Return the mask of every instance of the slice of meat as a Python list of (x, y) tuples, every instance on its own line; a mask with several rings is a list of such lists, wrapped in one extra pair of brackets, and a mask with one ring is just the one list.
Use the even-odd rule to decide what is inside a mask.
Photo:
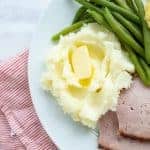
[(128, 136), (137, 138), (150, 140), (150, 88), (147, 87), (143, 85), (139, 78), (135, 78), (131, 87), (131, 88), (122, 92), (120, 97), (119, 100), (117, 110), (117, 114), (119, 122), (119, 129), (120, 133), (121, 133)]
[(99, 144), (100, 145), (106, 149), (113, 150), (150, 150), (150, 142), (148, 141), (142, 141), (133, 139), (126, 137), (121, 136), (118, 131), (119, 127), (118, 125), (118, 121), (116, 112), (111, 112), (111, 111), (107, 113), (99, 120), (99, 127), (100, 131)]

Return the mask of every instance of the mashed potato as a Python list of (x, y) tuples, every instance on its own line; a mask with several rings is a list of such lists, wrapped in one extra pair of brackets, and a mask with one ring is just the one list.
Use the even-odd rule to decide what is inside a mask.
[(90, 24), (84, 26), (79, 32), (70, 34), (61, 38), (59, 42), (56, 46), (52, 48), (46, 62), (47, 67), (46, 71), (42, 76), (42, 85), (44, 89), (51, 92), (56, 99), (59, 104), (63, 109), (64, 112), (70, 114), (73, 119), (80, 122), (85, 125), (91, 128), (96, 128), (96, 123), (100, 116), (104, 114), (109, 110), (115, 110), (119, 94), (121, 89), (125, 88), (129, 88), (133, 77), (129, 74), (134, 72), (134, 66), (129, 60), (126, 54), (122, 50), (118, 41), (114, 35), (102, 27), (96, 24)]
[(145, 19), (149, 27), (150, 27), (150, 2), (148, 2), (145, 6)]

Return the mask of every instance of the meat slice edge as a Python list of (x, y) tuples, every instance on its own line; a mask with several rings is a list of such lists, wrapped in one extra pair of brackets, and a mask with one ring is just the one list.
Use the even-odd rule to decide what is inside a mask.
[(133, 83), (131, 86), (131, 88), (122, 92), (120, 96), (117, 108), (117, 114), (119, 122), (119, 131), (124, 135), (132, 137), (146, 140), (150, 140), (150, 88), (143, 85), (139, 78), (134, 78)]
[(121, 136), (118, 131), (119, 128), (117, 116), (116, 112), (109, 111), (109, 112), (104, 115), (99, 121), (100, 136), (98, 142), (99, 140), (99, 145), (100, 145), (105, 148), (103, 149), (118, 150), (150, 150), (150, 142), (148, 141), (142, 141), (129, 138)]

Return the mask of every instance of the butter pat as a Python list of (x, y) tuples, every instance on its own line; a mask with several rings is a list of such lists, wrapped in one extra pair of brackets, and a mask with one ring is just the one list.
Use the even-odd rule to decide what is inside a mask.
[(92, 68), (91, 65), (91, 61), (89, 55), (88, 49), (87, 46), (82, 46), (78, 48), (73, 51), (72, 58), (72, 65), (74, 73), (76, 74), (79, 79), (85, 79), (90, 78), (92, 69), (90, 68)]

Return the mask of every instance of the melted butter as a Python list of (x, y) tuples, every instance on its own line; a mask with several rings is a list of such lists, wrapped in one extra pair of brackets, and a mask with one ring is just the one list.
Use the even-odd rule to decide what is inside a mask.
[(80, 99), (78, 100), (82, 100), (85, 95), (87, 94), (86, 91), (86, 90), (79, 88), (78, 88), (74, 86), (69, 85), (67, 89), (70, 94), (74, 97)]
[(86, 79), (90, 77), (91, 75), (91, 61), (89, 56), (88, 49), (86, 46), (82, 46), (73, 51), (71, 59), (72, 61), (72, 67), (74, 72), (79, 79)]
[(77, 47), (78, 47), (86, 45), (88, 49), (90, 57), (94, 59), (101, 60), (105, 57), (105, 50), (103, 46), (102, 45), (98, 45), (98, 44), (94, 42), (84, 41), (78, 41), (75, 43)]

